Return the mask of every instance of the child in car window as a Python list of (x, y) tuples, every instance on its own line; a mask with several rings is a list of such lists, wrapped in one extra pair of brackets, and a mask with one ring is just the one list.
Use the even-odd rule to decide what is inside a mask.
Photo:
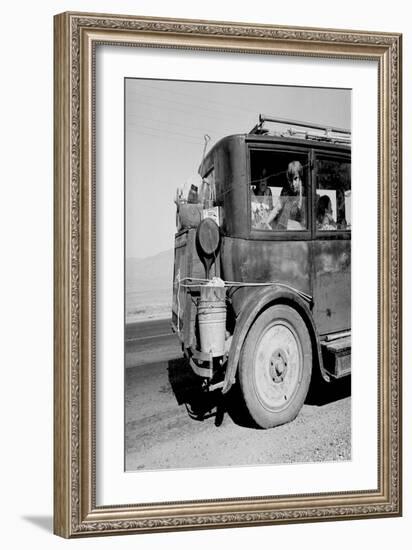
[(256, 181), (255, 187), (251, 189), (251, 199), (252, 221), (252, 227), (255, 229), (268, 229), (266, 222), (267, 217), (273, 208), (273, 201), (271, 189), (268, 185), (267, 169), (263, 167), (260, 179)]
[(331, 200), (329, 196), (323, 195), (318, 199), (317, 210), (317, 228), (320, 230), (336, 230), (337, 227), (333, 217), (333, 213)]

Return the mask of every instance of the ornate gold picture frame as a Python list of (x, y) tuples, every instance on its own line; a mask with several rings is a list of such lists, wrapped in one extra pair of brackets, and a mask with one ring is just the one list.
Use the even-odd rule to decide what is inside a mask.
[[(55, 243), (54, 402), (54, 532), (64, 537), (110, 534), (139, 533), (377, 517), (399, 516), (401, 512), (401, 50), (402, 38), (400, 34), (285, 27), (223, 22), (182, 20), (99, 14), (65, 13), (56, 16), (54, 31), (55, 65), (54, 218)], [(377, 223), (378, 277), (377, 317), (378, 321), (377, 377), (378, 403), (377, 488), (350, 491), (284, 495), (280, 494), (202, 499), (143, 502), (135, 494), (135, 504), (98, 504), (96, 497), (96, 414), (96, 240), (100, 239), (96, 231), (96, 115), (95, 103), (96, 81), (96, 48), (104, 45), (132, 48), (147, 47), (196, 52), (205, 51), (244, 55), (291, 56), (314, 59), (367, 60), (377, 63), (378, 131), (377, 160), (378, 201)]]

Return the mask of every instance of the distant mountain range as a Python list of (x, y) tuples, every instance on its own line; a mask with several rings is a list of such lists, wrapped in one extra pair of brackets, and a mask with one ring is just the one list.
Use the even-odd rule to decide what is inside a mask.
[(174, 255), (174, 250), (170, 249), (152, 256), (140, 259), (136, 258), (130, 258), (126, 259), (126, 292), (142, 292), (164, 290), (171, 290), (172, 286)]

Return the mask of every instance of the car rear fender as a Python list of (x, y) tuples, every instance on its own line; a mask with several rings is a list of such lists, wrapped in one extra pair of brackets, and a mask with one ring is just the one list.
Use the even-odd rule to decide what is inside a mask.
[(274, 284), (261, 290), (260, 289), (250, 295), (244, 304), (237, 318), (228, 356), (228, 360), (222, 393), (227, 393), (236, 380), (236, 375), (241, 352), (244, 341), (252, 325), (258, 316), (267, 308), (277, 303), (284, 303), (295, 309), (302, 317), (308, 329), (311, 338), (314, 363), (315, 367), (317, 365), (323, 378), (327, 381), (330, 379), (323, 366), (319, 337), (312, 318), (311, 309), (312, 301), (309, 296), (305, 297), (298, 290), (288, 286)]

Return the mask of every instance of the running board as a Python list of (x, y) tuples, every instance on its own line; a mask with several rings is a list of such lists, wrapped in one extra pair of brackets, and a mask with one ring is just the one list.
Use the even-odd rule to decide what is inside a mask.
[(340, 338), (321, 342), (324, 369), (334, 378), (341, 378), (350, 374), (351, 372), (351, 335)]

